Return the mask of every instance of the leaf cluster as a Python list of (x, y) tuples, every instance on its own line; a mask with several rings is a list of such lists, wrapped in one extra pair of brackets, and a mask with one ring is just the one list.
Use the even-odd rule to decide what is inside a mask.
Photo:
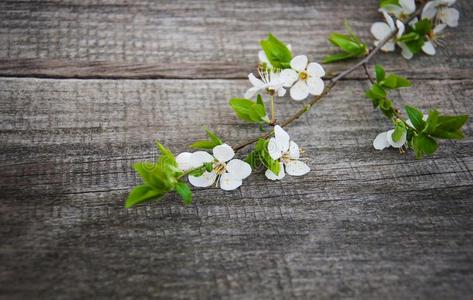
[(391, 118), (395, 117), (397, 113), (395, 107), (394, 109), (392, 100), (388, 99), (388, 94), (387, 90), (391, 90), (405, 87), (409, 87), (412, 85), (410, 81), (403, 77), (395, 74), (386, 74), (384, 69), (381, 65), (377, 64), (375, 67), (376, 81), (369, 90), (365, 92), (366, 97), (371, 98), (374, 108), (379, 108), (383, 113), (386, 117)]
[(430, 20), (426, 19), (422, 19), (421, 21), (417, 22), (414, 26), (410, 26), (408, 30), (405, 34), (398, 38), (398, 41), (404, 43), (414, 55), (420, 52), (425, 42), (425, 37), (432, 29), (432, 25)]
[(354, 32), (346, 20), (344, 21), (345, 28), (348, 34), (344, 34), (335, 32), (331, 33), (328, 39), (329, 42), (341, 50), (341, 52), (334, 54), (329, 55), (324, 58), (324, 63), (331, 63), (343, 60), (364, 56), (368, 53), (368, 49), (367, 45), (363, 43), (360, 39)]
[(125, 208), (130, 208), (141, 203), (153, 200), (159, 200), (166, 194), (174, 190), (181, 196), (184, 204), (190, 204), (192, 201), (192, 193), (188, 185), (180, 179), (184, 173), (177, 167), (177, 163), (175, 158), (171, 151), (158, 142), (157, 147), (161, 154), (157, 159), (156, 163), (148, 162), (140, 162), (133, 165), (134, 169), (143, 180), (143, 184), (137, 186), (129, 193), (128, 198), (125, 203)]
[(436, 110), (430, 110), (427, 119), (424, 121), (423, 113), (418, 109), (412, 106), (405, 106), (406, 112), (413, 126), (409, 128), (409, 132), (408, 139), (410, 147), (415, 151), (416, 158), (420, 158), (426, 155), (431, 155), (437, 150), (438, 146), (436, 139), (463, 139), (464, 135), (461, 129), (468, 120), (468, 115), (462, 115), (454, 116), (446, 115), (442, 115)]

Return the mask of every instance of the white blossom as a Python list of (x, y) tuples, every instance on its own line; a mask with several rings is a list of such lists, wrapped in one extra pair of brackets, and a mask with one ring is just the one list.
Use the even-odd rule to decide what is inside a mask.
[[(421, 49), (426, 54), (431, 55), (435, 55), (436, 51), (435, 47), (439, 45), (442, 45), (442, 41), (440, 39), (440, 33), (445, 29), (447, 25), (445, 24), (437, 24), (425, 37), (425, 41)], [(398, 43), (398, 44), (402, 49), (402, 53), (403, 57), (407, 59), (411, 59), (413, 56), (413, 54), (407, 46), (403, 43)]]
[(399, 0), (399, 5), (389, 4), (382, 8), (387, 12), (393, 15), (398, 19), (402, 21), (406, 21), (410, 16), (410, 15), (414, 13), (416, 9), (415, 0)]
[(373, 145), (376, 150), (382, 150), (388, 147), (401, 148), (406, 143), (407, 131), (405, 131), (399, 140), (399, 141), (395, 142), (392, 138), (392, 134), (394, 133), (394, 129), (378, 134), (374, 141), (373, 140)]
[(212, 163), (212, 171), (206, 171), (200, 176), (189, 175), (189, 182), (196, 187), (207, 187), (212, 185), (216, 182), (219, 187), (224, 190), (233, 190), (241, 186), (243, 180), (251, 174), (251, 166), (247, 163), (238, 159), (232, 159), (235, 154), (233, 149), (228, 144), (222, 144), (213, 148), (213, 156), (205, 151), (199, 151), (192, 153), (185, 152), (178, 155), (176, 159), (179, 168), (186, 171), (203, 166), (206, 163)]
[(458, 26), (459, 14), (458, 10), (451, 7), (457, 0), (435, 0), (433, 1), (429, 1), (424, 7), (421, 15), (422, 19), (426, 18), (428, 19), (435, 20), (435, 24), (442, 23), (449, 25), (447, 26), (454, 27)]
[(268, 94), (272, 95), (276, 94), (280, 97), (284, 96), (287, 90), (283, 87), (284, 83), (279, 73), (276, 73), (272, 71), (266, 71), (259, 69), (258, 70), (261, 79), (258, 79), (252, 72), (248, 76), (249, 80), (253, 87), (249, 88), (244, 95), (245, 98), (250, 99), (254, 97), (258, 93), (262, 91), (266, 92)]
[[(384, 10), (382, 12), (385, 18), (386, 22), (375, 22), (371, 27), (371, 32), (376, 40), (374, 44), (377, 45), (394, 31), (395, 31), (397, 25), (398, 30), (396, 36), (391, 39), (392, 40), (387, 41), (385, 45), (380, 49), (386, 52), (391, 52), (395, 50), (395, 46), (398, 38), (402, 36), (405, 30), (405, 26), (400, 20), (396, 20), (395, 24), (392, 17), (388, 15)], [(400, 42), (400, 47), (404, 50), (403, 46)]]
[(273, 180), (280, 180), (285, 176), (285, 172), (290, 175), (295, 176), (300, 176), (304, 175), (310, 171), (310, 168), (305, 163), (300, 160), (300, 151), (298, 146), (295, 142), (291, 141), (287, 132), (282, 129), (278, 124), (274, 127), (275, 137), (270, 138), (268, 145), (268, 151), (272, 159), (280, 161), (280, 171), (278, 175), (274, 174), (271, 170), (268, 169), (265, 174), (268, 179)]
[(324, 83), (321, 78), (326, 74), (323, 68), (320, 64), (313, 62), (308, 64), (308, 58), (304, 55), (298, 55), (291, 60), (290, 64), (291, 68), (285, 69), (281, 71), (281, 78), (284, 82), (284, 87), (291, 87), (290, 92), (291, 98), (297, 101), (305, 100), (309, 94), (316, 95), (321, 95), (324, 89)]

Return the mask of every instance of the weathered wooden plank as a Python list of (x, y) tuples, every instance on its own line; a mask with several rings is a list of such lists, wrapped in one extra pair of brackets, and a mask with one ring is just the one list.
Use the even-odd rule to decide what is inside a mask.
[[(381, 19), (376, 9), (378, 0), (362, 1), (256, 1), (199, 1), (190, 3), (184, 0), (176, 1), (98, 1), (93, 0), (69, 1), (4, 1), (0, 2), (0, 76), (24, 76), (80, 78), (243, 78), (253, 70), (257, 61), (258, 41), (271, 31), (293, 45), (297, 54), (307, 54), (315, 60), (320, 60), (333, 49), (326, 40), (329, 32), (342, 30), (342, 19), (347, 18), (364, 39), (372, 43), (369, 28), (372, 23)], [(421, 56), (408, 63), (398, 55), (386, 54), (380, 60), (388, 68), (416, 78), (471, 78), (473, 66), (470, 45), (473, 40), (473, 20), (467, 16), (473, 13), (472, 1), (461, 0), (458, 5), (462, 16), (459, 28), (448, 30), (445, 39), (448, 45), (434, 57)], [(328, 69), (335, 73), (346, 68), (346, 64), (336, 64)], [(357, 72), (351, 78), (363, 78), (363, 73)]]
[[(0, 294), (6, 298), (174, 298), (218, 298), (245, 299), (322, 298), (403, 299), (407, 298), (466, 299), (472, 294), (473, 266), (473, 174), (473, 139), (469, 137), (463, 141), (442, 143), (440, 151), (433, 157), (418, 161), (411, 156), (401, 157), (394, 150), (379, 152), (372, 149), (371, 143), (377, 132), (390, 126), (361, 95), (368, 84), (362, 81), (344, 81), (313, 111), (289, 128), (289, 132), (306, 150), (305, 156), (314, 171), (302, 178), (287, 178), (280, 182), (268, 182), (261, 173), (255, 174), (237, 191), (225, 192), (215, 188), (195, 190), (195, 204), (184, 208), (173, 195), (161, 203), (125, 210), (122, 205), (130, 186), (140, 182), (130, 167), (133, 162), (154, 158), (153, 139), (159, 139), (176, 152), (186, 150), (186, 145), (203, 136), (202, 127), (208, 124), (231, 144), (259, 132), (255, 127), (239, 123), (226, 105), (229, 98), (243, 93), (248, 84), (245, 80), (78, 80), (4, 79), (0, 82), (0, 231)], [(399, 93), (401, 104), (411, 103), (425, 109), (434, 106), (444, 112), (473, 114), (473, 80), (421, 80), (415, 88)], [(278, 100), (281, 118), (286, 116), (301, 105), (288, 99)], [(473, 133), (473, 127), (470, 122), (465, 129), (470, 137)]]

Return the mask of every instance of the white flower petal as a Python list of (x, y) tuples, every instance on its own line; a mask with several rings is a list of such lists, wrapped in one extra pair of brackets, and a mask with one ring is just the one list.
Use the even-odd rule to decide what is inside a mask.
[(253, 73), (250, 73), (248, 76), (248, 78), (251, 84), (255, 87), (262, 89), (266, 87), (266, 84), (261, 80), (257, 78), (256, 77)]
[(290, 137), (288, 133), (278, 125), (277, 124), (274, 128), (276, 145), (277, 145), (278, 149), (284, 153), (284, 152), (288, 151), (289, 147), (289, 143)]
[(306, 99), (309, 94), (309, 90), (305, 81), (301, 80), (298, 80), (296, 84), (291, 87), (290, 91), (290, 95), (293, 100), (300, 101)]
[(408, 24), (409, 26), (414, 27), (417, 22), (418, 22), (418, 18), (416, 17), (414, 17)]
[(191, 163), (191, 158), (192, 154), (188, 152), (183, 152), (176, 156), (176, 161), (180, 170), (185, 171), (192, 169), (193, 167)]
[(280, 180), (285, 177), (284, 166), (282, 162), (280, 164), (280, 171), (278, 175), (274, 174), (271, 170), (267, 169), (265, 173), (265, 175), (268, 179), (273, 180)]
[(279, 159), (282, 155), (282, 151), (278, 148), (276, 141), (276, 139), (272, 137), (269, 141), (268, 144), (268, 151), (271, 158), (275, 160)]
[(307, 174), (309, 171), (310, 173), (310, 168), (303, 162), (299, 160), (291, 160), (291, 161), (285, 164), (285, 169), (287, 173), (288, 174), (292, 176), (301, 176)]
[(391, 33), (391, 28), (386, 23), (382, 22), (375, 22), (371, 27), (371, 32), (376, 39), (378, 40), (382, 40), (386, 37)]
[(406, 59), (412, 59), (412, 58), (414, 55), (410, 50), (405, 43), (401, 42), (398, 43), (399, 46), (402, 50), (401, 55)]
[(454, 8), (444, 8), (442, 13), (440, 17), (441, 20), (449, 26), (452, 27), (456, 27), (458, 26), (459, 14), (458, 10)]
[(214, 156), (218, 161), (223, 163), (228, 161), (233, 158), (235, 154), (233, 148), (226, 144), (222, 144), (213, 148), (213, 154)]
[(322, 79), (317, 77), (311, 77), (307, 79), (307, 86), (310, 94), (315, 95), (320, 95), (323, 93), (324, 87), (324, 83)]
[(319, 64), (314, 62), (310, 63), (309, 63), (307, 67), (307, 71), (310, 76), (319, 77), (319, 78), (325, 76), (325, 72), (323, 67)]
[(403, 34), (405, 30), (405, 25), (399, 20), (396, 21), (396, 25), (398, 29), (397, 35), (396, 33), (397, 38), (400, 38)]
[(402, 8), (400, 6), (392, 4), (388, 4), (383, 7), (384, 8), (379, 10), (381, 13), (383, 10), (390, 14), (397, 16), (400, 16), (402, 12)]
[(190, 159), (190, 163), (192, 166), (192, 168), (196, 168), (201, 166), (205, 163), (209, 163), (214, 161), (215, 159), (212, 155), (207, 152), (203, 151), (198, 151), (193, 153), (192, 152)]
[(399, 3), (400, 5), (403, 9), (404, 14), (412, 14), (415, 10), (416, 9), (415, 0), (399, 0)]
[(258, 53), (258, 57), (260, 62), (263, 63), (264, 63), (268, 66), (267, 67), (271, 68), (273, 66), (270, 63), (268, 58), (267, 57), (267, 56), (263, 50), (260, 50)]
[(441, 33), (447, 26), (447, 24), (441, 24), (443, 23), (436, 25), (433, 30), (434, 33), (437, 34)]
[(430, 41), (426, 41), (422, 47), (423, 52), (429, 55), (435, 55), (436, 51), (434, 46), (432, 42)]
[(295, 142), (291, 141), (290, 140), (289, 155), (291, 159), (299, 159), (300, 155), (300, 151), (298, 146)]
[(390, 29), (390, 32), (395, 29), (395, 26), (393, 18), (386, 12), (383, 10), (381, 10), (382, 13)]
[(244, 98), (249, 99), (253, 98), (260, 90), (258, 87), (253, 87), (249, 88), (246, 92), (245, 91)]
[(389, 41), (380, 49), (383, 51), (387, 52), (391, 52), (395, 50), (395, 43), (391, 41)]
[(373, 147), (377, 150), (382, 150), (390, 146), (387, 140), (387, 132), (383, 132), (379, 134), (378, 134), (373, 142)]
[(227, 191), (236, 189), (242, 185), (242, 180), (233, 176), (232, 174), (228, 173), (223, 173), (220, 179), (220, 188)]
[(436, 4), (434, 1), (431, 1), (427, 2), (422, 11), (421, 18), (422, 19), (426, 18), (429, 19), (433, 19), (435, 16), (437, 12)]
[(394, 142), (392, 138), (392, 134), (394, 133), (394, 129), (390, 130), (386, 133), (386, 138), (388, 142), (391, 146), (395, 148), (399, 148), (405, 144), (406, 142), (407, 132), (405, 131), (403, 135), (401, 137), (399, 141), (395, 142)]
[(280, 88), (277, 90), (278, 96), (279, 97), (283, 97), (286, 93), (286, 89), (282, 88)]
[(236, 178), (243, 179), (247, 177), (251, 174), (252, 170), (250, 165), (247, 163), (241, 160), (237, 159), (232, 159), (227, 165), (227, 172), (231, 174)]
[(188, 177), (189, 181), (193, 186), (200, 187), (207, 187), (212, 185), (215, 181), (217, 177), (217, 174), (213, 172), (209, 172), (205, 171), (202, 175), (198, 177), (190, 175)]
[(303, 55), (298, 55), (293, 58), (290, 63), (291, 68), (295, 70), (300, 72), (305, 70), (307, 66), (308, 60), (307, 56)]
[(297, 72), (291, 69), (283, 69), (280, 74), (280, 78), (282, 81), (284, 85), (284, 87), (290, 87), (296, 82), (299, 77)]

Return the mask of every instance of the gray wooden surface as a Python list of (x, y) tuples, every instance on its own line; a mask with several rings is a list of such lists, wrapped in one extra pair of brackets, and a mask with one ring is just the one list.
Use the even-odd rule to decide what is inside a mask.
[[(194, 190), (194, 204), (185, 208), (173, 194), (164, 201), (127, 210), (122, 207), (130, 188), (140, 181), (130, 168), (134, 162), (155, 157), (153, 142), (158, 139), (176, 152), (187, 150), (186, 145), (204, 136), (202, 128), (207, 125), (232, 144), (259, 133), (256, 129), (237, 120), (228, 107), (228, 99), (242, 94), (248, 86), (245, 76), (254, 69), (259, 41), (269, 30), (291, 44), (297, 53), (307, 53), (317, 61), (332, 50), (325, 39), (330, 31), (342, 29), (343, 18), (348, 18), (360, 35), (371, 42), (368, 26), (379, 18), (375, 1), (153, 1), (149, 0), (129, 1), (0, 1), (0, 299), (86, 299), (97, 298), (224, 299), (325, 299), (329, 298), (388, 299), (472, 299), (473, 288), (473, 137), (458, 142), (443, 142), (437, 155), (417, 161), (411, 155), (401, 156), (394, 150), (376, 152), (370, 144), (380, 129), (389, 129), (387, 121), (362, 96), (368, 85), (364, 73), (356, 72), (340, 83), (313, 111), (289, 128), (290, 135), (305, 148), (312, 171), (304, 177), (271, 182), (257, 172), (238, 191), (226, 192), (215, 188)], [(447, 34), (448, 46), (433, 57), (422, 56), (408, 62), (393, 54), (382, 54), (375, 60), (413, 79), (414, 87), (394, 95), (400, 107), (408, 102), (424, 109), (435, 107), (446, 113), (473, 113), (473, 35), (472, 2), (464, 0), (457, 4), (461, 12), (460, 26)], [(279, 117), (284, 117), (299, 108), (299, 103), (278, 99)], [(329, 65), (328, 71), (337, 72), (349, 64)], [(473, 124), (466, 125), (466, 134), (473, 136)]]

